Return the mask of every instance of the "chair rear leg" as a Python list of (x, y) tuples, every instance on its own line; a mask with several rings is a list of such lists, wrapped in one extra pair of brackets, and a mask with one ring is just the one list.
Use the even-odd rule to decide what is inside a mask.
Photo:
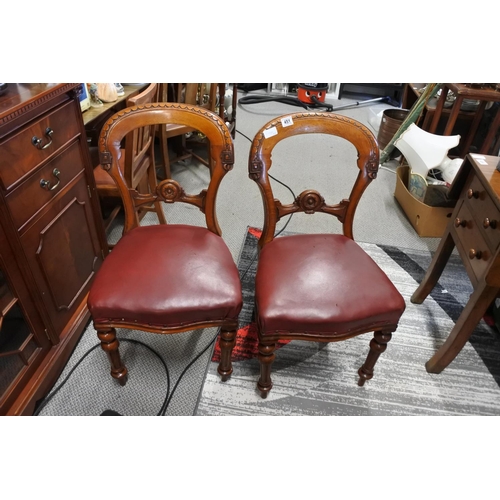
[(271, 366), (275, 359), (275, 355), (274, 352), (276, 347), (276, 343), (269, 344), (265, 344), (259, 340), (258, 348), (259, 352), (258, 358), (260, 363), (260, 377), (257, 384), (257, 387), (261, 394), (261, 398), (266, 398), (273, 386), (270, 374), (271, 372)]
[(122, 387), (126, 384), (128, 376), (127, 368), (122, 363), (118, 348), (119, 347), (119, 343), (116, 337), (116, 330), (113, 328), (103, 330), (97, 330), (97, 335), (101, 342), (101, 347), (106, 353), (111, 365), (111, 374), (119, 383)]
[(220, 338), (219, 342), (221, 353), (221, 357), (219, 365), (217, 370), (221, 377), (221, 380), (224, 381), (228, 380), (233, 370), (231, 359), (233, 349), (236, 342), (236, 329), (230, 331), (221, 329)]
[(358, 385), (363, 386), (365, 382), (373, 377), (374, 367), (380, 355), (386, 350), (387, 344), (390, 340), (392, 336), (392, 332), (386, 332), (383, 331), (379, 332), (375, 332), (373, 338), (370, 343), (370, 349), (365, 362), (358, 371), (359, 376)]

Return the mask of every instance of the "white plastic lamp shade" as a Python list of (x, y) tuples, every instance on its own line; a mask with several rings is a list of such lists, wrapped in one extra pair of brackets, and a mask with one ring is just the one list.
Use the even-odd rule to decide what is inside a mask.
[(448, 164), (451, 160), (448, 156), (448, 151), (459, 144), (460, 139), (460, 135), (450, 136), (443, 136), (432, 134), (423, 130), (414, 124), (411, 124), (403, 134), (395, 141), (394, 145), (405, 157), (412, 171), (419, 174), (425, 178), (428, 174), (429, 170)]

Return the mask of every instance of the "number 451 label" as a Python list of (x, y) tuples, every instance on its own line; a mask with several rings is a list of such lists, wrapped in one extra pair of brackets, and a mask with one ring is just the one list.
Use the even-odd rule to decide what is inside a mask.
[(287, 127), (293, 125), (293, 121), (291, 116), (289, 116), (281, 119), (281, 122), (283, 127)]

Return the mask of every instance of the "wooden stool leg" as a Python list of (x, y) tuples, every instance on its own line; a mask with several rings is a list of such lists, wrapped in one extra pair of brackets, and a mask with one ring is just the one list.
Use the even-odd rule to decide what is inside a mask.
[(358, 371), (359, 376), (358, 385), (363, 386), (365, 382), (373, 377), (374, 367), (381, 353), (382, 353), (386, 350), (387, 344), (390, 340), (392, 336), (392, 332), (375, 332), (373, 338), (370, 343), (370, 350), (365, 362)]
[(276, 345), (275, 343), (269, 344), (265, 344), (260, 341), (258, 347), (259, 353), (258, 358), (260, 362), (260, 377), (257, 384), (257, 387), (261, 394), (261, 398), (266, 398), (273, 385), (270, 374), (271, 372), (271, 365), (275, 359), (275, 355), (274, 353)]
[(108, 330), (98, 330), (97, 334), (101, 342), (101, 346), (107, 355), (111, 365), (111, 375), (119, 382), (121, 386), (125, 386), (127, 379), (127, 368), (123, 364), (121, 360), (118, 348), (119, 347), (119, 343), (116, 337), (116, 330), (112, 328)]
[(233, 370), (231, 359), (232, 351), (236, 342), (236, 330), (229, 331), (221, 330), (219, 343), (221, 352), (221, 357), (219, 365), (217, 370), (220, 376), (222, 381), (226, 381), (230, 376), (232, 374)]

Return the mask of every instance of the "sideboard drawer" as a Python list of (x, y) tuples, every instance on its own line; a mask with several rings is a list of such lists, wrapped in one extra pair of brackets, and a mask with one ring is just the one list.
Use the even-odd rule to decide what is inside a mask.
[(475, 216), (477, 224), (484, 228), (484, 234), (492, 251), (496, 249), (500, 243), (500, 212), (495, 203), (490, 196), (478, 177), (474, 176), (469, 187), (466, 192), (467, 202), (469, 203), (471, 211)]
[[(71, 146), (58, 155), (31, 176), (23, 183), (6, 196), (6, 201), (17, 230), (21, 229), (37, 212), (49, 202), (58, 194), (63, 191), (70, 181), (79, 173), (84, 170), (84, 162), (82, 158), (81, 149), (78, 141), (75, 141)], [(50, 182), (46, 187), (42, 187), (42, 182)]]
[[(57, 152), (60, 147), (79, 134), (79, 128), (78, 124), (81, 117), (75, 116), (75, 105), (71, 101), (38, 120), (28, 125), (17, 134), (6, 139), (0, 146), (2, 153), (0, 157), (0, 183), (5, 190), (10, 190), (42, 162)], [(38, 145), (34, 143), (38, 140), (42, 141)]]
[[(462, 247), (461, 252), (464, 260), (469, 263), (477, 281), (482, 278), (491, 263), (493, 254), (478, 225), (466, 201), (462, 205), (458, 212), (456, 222), (456, 233), (458, 237), (458, 245)], [(458, 225), (458, 221), (462, 221), (462, 225)]]

